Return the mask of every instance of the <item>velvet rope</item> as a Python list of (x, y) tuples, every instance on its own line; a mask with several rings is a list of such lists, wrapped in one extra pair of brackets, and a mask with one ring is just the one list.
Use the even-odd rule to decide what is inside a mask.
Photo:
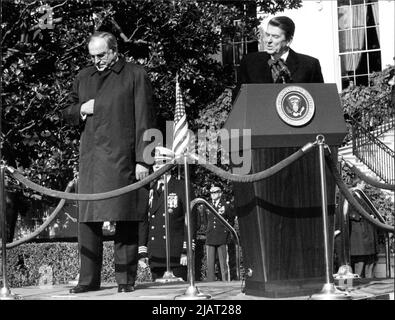
[(137, 182), (127, 186), (114, 190), (106, 192), (93, 194), (78, 194), (58, 191), (47, 188), (39, 185), (31, 181), (25, 177), (20, 173), (11, 167), (7, 167), (8, 170), (14, 178), (23, 184), (27, 187), (45, 195), (57, 198), (61, 198), (71, 200), (85, 201), (100, 200), (112, 198), (116, 197), (140, 188), (145, 185), (156, 179), (176, 165), (173, 163), (168, 163), (157, 171), (153, 173), (147, 177)]
[(207, 163), (205, 160), (197, 156), (194, 156), (193, 159), (198, 161), (198, 163), (207, 169), (220, 177), (231, 181), (245, 183), (250, 182), (254, 182), (262, 180), (271, 176), (275, 174), (291, 164), (303, 156), (315, 146), (315, 144), (309, 144), (307, 145), (271, 167), (264, 170), (260, 172), (246, 175), (233, 174), (222, 169), (212, 164)]
[(365, 219), (371, 224), (382, 230), (389, 232), (394, 233), (394, 227), (387, 224), (381, 222), (371, 217), (371, 216), (359, 203), (353, 196), (343, 181), (336, 167), (336, 163), (333, 159), (329, 153), (325, 157), (326, 163), (330, 171), (335, 179), (335, 181), (339, 188), (341, 192), (352, 207)]
[[(54, 210), (47, 218), (42, 225), (33, 232), (25, 237), (13, 242), (6, 244), (6, 249), (10, 249), (22, 244), (31, 240), (37, 236), (47, 227), (48, 227), (58, 214), (63, 207), (65, 203), (65, 199), (61, 199), (58, 204), (56, 208)], [(68, 194), (73, 187), (75, 183), (74, 179), (73, 181), (69, 182), (65, 190)]]
[(358, 169), (357, 170), (356, 166), (350, 164), (346, 162), (345, 161), (346, 164), (352, 171), (354, 173), (361, 179), (370, 185), (371, 185), (378, 188), (383, 189), (395, 191), (395, 185), (393, 184), (383, 183), (378, 181), (373, 178), (366, 175)]

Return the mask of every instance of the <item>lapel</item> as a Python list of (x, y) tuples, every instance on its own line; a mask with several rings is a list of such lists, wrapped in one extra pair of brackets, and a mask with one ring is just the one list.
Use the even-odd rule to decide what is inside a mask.
[(289, 54), (286, 61), (287, 66), (289, 69), (291, 73), (292, 78), (294, 78), (294, 76), (299, 66), (299, 60), (296, 52), (291, 49), (289, 49)]
[(153, 191), (153, 195), (152, 208), (151, 213), (156, 212), (161, 205), (163, 206), (164, 191), (158, 194), (157, 187), (158, 187), (158, 183), (157, 182), (154, 184)]
[(274, 81), (273, 80), (270, 68), (268, 62), (270, 58), (270, 55), (265, 52), (259, 52), (259, 58), (258, 58), (260, 63), (254, 63), (256, 67), (252, 66), (259, 72), (259, 76), (258, 79), (255, 79), (251, 82), (271, 83)]
[(113, 72), (117, 74), (119, 74), (125, 66), (126, 62), (123, 57), (119, 57), (118, 61), (112, 66), (108, 69), (104, 70), (101, 74), (96, 68), (97, 67), (93, 67), (91, 75), (92, 76), (97, 79), (96, 80), (97, 84), (96, 91), (96, 95), (95, 99), (98, 99), (100, 95), (105, 91), (104, 95), (109, 93), (103, 89), (105, 88), (111, 84), (112, 84), (111, 77)]

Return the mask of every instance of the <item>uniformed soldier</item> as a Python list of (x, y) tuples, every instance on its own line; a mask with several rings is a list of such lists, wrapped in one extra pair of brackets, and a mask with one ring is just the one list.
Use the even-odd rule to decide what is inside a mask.
[[(216, 281), (215, 270), (215, 263), (216, 255), (217, 253), (221, 271), (222, 281), (230, 281), (229, 262), (229, 258), (227, 244), (230, 240), (231, 235), (230, 232), (211, 212), (208, 211), (208, 222), (206, 234), (206, 246), (207, 268), (207, 281)], [(219, 185), (212, 185), (210, 192), (212, 206), (232, 225), (234, 215), (232, 205), (222, 197), (222, 191)]]
[[(168, 192), (167, 202), (169, 217), (170, 253), (170, 269), (173, 273), (175, 277), (180, 277), (187, 281), (187, 236), (185, 194), (185, 184), (184, 180), (179, 180), (173, 177), (168, 172), (167, 176)], [(163, 175), (159, 180), (152, 184), (149, 194), (149, 211), (145, 231), (147, 235), (147, 247), (148, 261), (153, 280), (163, 277), (164, 272), (167, 271), (166, 260), (166, 241), (165, 218), (164, 189), (164, 180)], [(159, 153), (157, 148), (155, 164), (153, 168), (155, 172), (165, 164), (163, 160), (158, 160)], [(140, 257), (144, 256), (144, 247), (140, 247)], [(167, 152), (162, 148), (160, 152)]]

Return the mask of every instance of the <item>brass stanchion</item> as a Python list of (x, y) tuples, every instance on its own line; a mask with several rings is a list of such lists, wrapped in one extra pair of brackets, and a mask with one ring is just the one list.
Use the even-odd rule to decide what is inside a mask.
[(166, 270), (162, 278), (159, 278), (154, 281), (157, 282), (162, 283), (177, 282), (181, 282), (185, 281), (181, 278), (175, 276), (170, 268), (170, 241), (169, 222), (170, 216), (169, 218), (168, 201), (168, 191), (167, 172), (163, 175), (164, 181), (164, 197), (165, 219), (165, 223), (166, 257)]
[(184, 161), (185, 183), (186, 212), (187, 224), (187, 260), (188, 278), (189, 286), (184, 294), (176, 296), (175, 299), (184, 300), (196, 300), (211, 299), (211, 295), (200, 293), (198, 289), (195, 285), (195, 278), (193, 261), (192, 242), (191, 216), (190, 203), (190, 184), (189, 169), (188, 158), (186, 154), (184, 154)]
[(3, 280), (2, 287), (0, 291), (0, 300), (8, 300), (21, 299), (16, 295), (12, 294), (8, 286), (7, 276), (6, 261), (6, 243), (7, 239), (6, 224), (6, 219), (5, 196), (5, 166), (1, 165), (0, 168), (0, 208), (1, 222), (2, 240), (1, 238), (2, 246), (2, 271), (3, 275), (2, 276)]
[(337, 300), (352, 299), (347, 293), (342, 292), (336, 288), (334, 284), (331, 280), (331, 276), (333, 272), (333, 266), (329, 258), (329, 238), (328, 225), (327, 202), (326, 182), (325, 163), (325, 149), (325, 139), (323, 135), (318, 135), (317, 138), (319, 157), (320, 176), (322, 209), (323, 228), (324, 234), (325, 265), (325, 270), (326, 282), (320, 292), (311, 296), (310, 299), (315, 300)]

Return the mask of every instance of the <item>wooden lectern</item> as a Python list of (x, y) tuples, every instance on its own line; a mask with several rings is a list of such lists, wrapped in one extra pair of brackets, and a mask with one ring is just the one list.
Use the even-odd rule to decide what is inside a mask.
[[(246, 272), (245, 293), (251, 295), (273, 297), (286, 297), (308, 295), (320, 291), (325, 281), (325, 259), (318, 149), (314, 148), (304, 156), (271, 177), (254, 183), (234, 183), (235, 206), (238, 215), (243, 256), (243, 266)], [(330, 146), (333, 158), (337, 159), (337, 148), (341, 143), (346, 133), (346, 129), (336, 84), (245, 84), (241, 87), (224, 129), (251, 129), (251, 173), (260, 172), (274, 165), (310, 142), (314, 142), (318, 134), (324, 135), (326, 144)], [(328, 170), (326, 174), (330, 241), (330, 254), (332, 258), (333, 246), (335, 199), (335, 182)], [(308, 93), (314, 104), (314, 111), (307, 123), (301, 125), (298, 120), (302, 112), (296, 108), (292, 110), (292, 100), (302, 100), (299, 89)], [(295, 114), (296, 124), (289, 125), (286, 112)], [(283, 106), (286, 113), (280, 116), (281, 99), (288, 99)], [(241, 150), (229, 150), (237, 153)], [(303, 110), (303, 102), (299, 107)]]

